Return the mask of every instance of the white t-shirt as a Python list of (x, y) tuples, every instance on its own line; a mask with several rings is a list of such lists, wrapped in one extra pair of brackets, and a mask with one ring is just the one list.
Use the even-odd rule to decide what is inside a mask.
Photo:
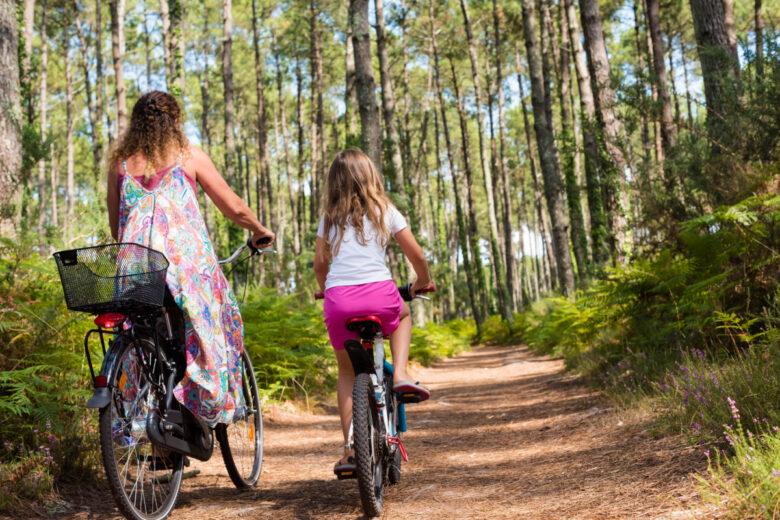
[[(382, 246), (372, 223), (364, 215), (364, 222), (363, 227), (366, 245), (361, 245), (356, 237), (354, 228), (348, 223), (345, 229), (338, 253), (333, 256), (329, 271), (326, 280), (326, 289), (339, 286), (358, 285), (374, 282), (384, 281), (393, 279), (387, 266), (385, 256), (386, 248)], [(389, 205), (385, 213), (385, 223), (392, 236), (407, 227), (407, 221), (393, 205)], [(317, 236), (326, 239), (333, 245), (337, 237), (336, 230), (332, 228), (326, 237), (324, 227), (324, 216), (320, 218)]]

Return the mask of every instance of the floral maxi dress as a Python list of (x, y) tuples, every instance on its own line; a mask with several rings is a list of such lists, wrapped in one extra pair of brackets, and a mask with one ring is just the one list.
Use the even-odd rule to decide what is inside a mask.
[(240, 357), (243, 350), (243, 327), (236, 299), (220, 267), (201, 214), (193, 182), (182, 169), (179, 162), (163, 176), (155, 187), (148, 189), (127, 172), (126, 165), (123, 160), (119, 186), (119, 232), (120, 242), (138, 243), (163, 252), (170, 263), (167, 272), (166, 283), (185, 318), (186, 372), (174, 391), (178, 401), (211, 426), (231, 421), (241, 398), (241, 382)]

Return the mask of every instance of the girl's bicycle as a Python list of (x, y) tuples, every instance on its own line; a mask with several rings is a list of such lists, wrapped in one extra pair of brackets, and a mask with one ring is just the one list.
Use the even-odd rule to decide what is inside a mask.
[[(55, 256), (68, 309), (98, 314), (94, 321), (97, 327), (85, 333), (84, 348), (95, 390), (86, 407), (99, 409), (99, 431), (102, 459), (110, 489), (120, 510), (127, 518), (135, 520), (160, 520), (166, 518), (175, 506), (188, 456), (204, 462), (211, 457), (216, 436), (229, 477), (238, 488), (252, 487), (258, 482), (262, 467), (263, 443), (262, 409), (252, 364), (246, 350), (241, 353), (242, 388), (233, 422), (211, 429), (176, 400), (172, 391), (184, 373), (185, 362), (184, 341), (185, 320), (165, 283), (168, 262), (163, 253), (138, 244), (120, 243), (56, 252)], [(99, 336), (104, 358), (99, 373), (95, 373), (89, 346), (94, 335)], [(250, 240), (221, 264), (233, 261), (247, 247), (251, 256), (274, 251), (254, 248)]]
[[(355, 371), (355, 382), (353, 388), (353, 411), (347, 446), (355, 451), (355, 462), (359, 491), (364, 511), (368, 517), (380, 516), (383, 509), (384, 490), (387, 484), (397, 484), (401, 477), (401, 463), (408, 460), (402, 439), (403, 433), (407, 430), (404, 403), (418, 402), (417, 394), (399, 394), (393, 391), (393, 367), (385, 358), (384, 340), (381, 320), (378, 316), (369, 315), (350, 318), (346, 323), (347, 329), (357, 331), (362, 341), (349, 339), (343, 344)], [(398, 288), (401, 298), (409, 303), (416, 298), (427, 300), (421, 293), (435, 291), (435, 287), (412, 296), (410, 284)], [(353, 478), (349, 473), (341, 472), (338, 479)], [(314, 299), (324, 299), (324, 293), (317, 291)]]

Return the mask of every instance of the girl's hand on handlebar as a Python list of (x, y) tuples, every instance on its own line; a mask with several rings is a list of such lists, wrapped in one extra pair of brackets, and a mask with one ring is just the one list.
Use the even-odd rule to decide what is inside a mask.
[(262, 229), (254, 233), (251, 240), (251, 244), (254, 248), (259, 249), (264, 247), (268, 247), (274, 242), (275, 238), (275, 234), (266, 228), (263, 227)]
[(429, 280), (427, 281), (422, 281), (418, 279), (413, 282), (410, 291), (412, 296), (415, 296), (419, 293), (423, 293), (432, 292), (436, 290), (436, 285)]

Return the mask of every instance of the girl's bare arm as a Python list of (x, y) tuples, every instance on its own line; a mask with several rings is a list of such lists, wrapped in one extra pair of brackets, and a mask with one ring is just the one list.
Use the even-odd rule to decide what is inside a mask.
[(326, 240), (321, 237), (317, 237), (315, 249), (314, 268), (316, 278), (320, 288), (320, 290), (325, 290), (325, 284), (330, 262), (329, 247)]
[(404, 253), (411, 263), (418, 278), (412, 283), (412, 294), (416, 293), (420, 289), (427, 288), (432, 284), (428, 264), (423, 251), (417, 242), (409, 227), (408, 226), (403, 229), (394, 235)]

